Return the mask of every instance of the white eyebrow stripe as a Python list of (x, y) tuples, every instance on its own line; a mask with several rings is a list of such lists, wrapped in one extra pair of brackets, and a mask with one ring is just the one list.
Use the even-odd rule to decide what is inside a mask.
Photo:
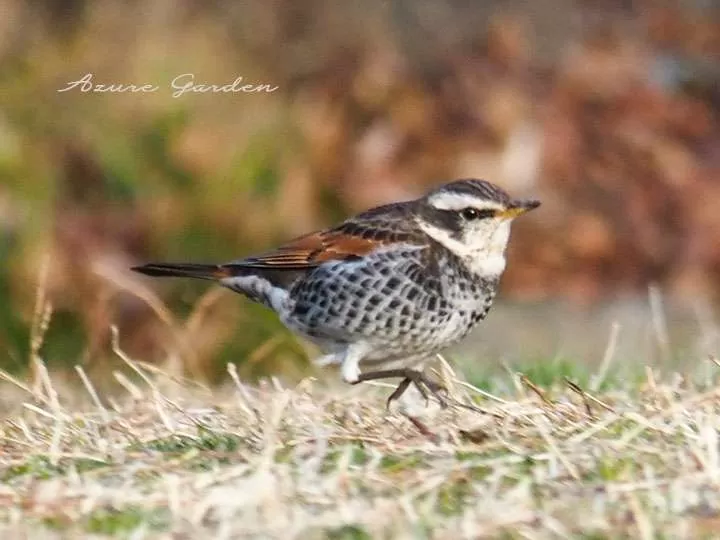
[(429, 204), (439, 210), (459, 210), (470, 207), (485, 209), (492, 209), (499, 210), (504, 208), (501, 204), (467, 194), (443, 192), (439, 192), (430, 196), (428, 200)]

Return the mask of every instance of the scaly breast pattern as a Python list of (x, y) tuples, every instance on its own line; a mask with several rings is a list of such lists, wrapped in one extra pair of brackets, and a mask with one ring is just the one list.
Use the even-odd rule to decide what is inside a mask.
[(497, 280), (482, 280), (472, 276), (457, 259), (448, 254), (430, 260), (425, 249), (411, 245), (377, 252), (357, 261), (330, 262), (315, 269), (293, 286), (290, 297), (294, 298), (294, 305), (285, 318), (289, 327), (325, 347), (333, 349), (361, 341), (369, 345), (366, 360), (387, 360), (422, 354), (432, 354), (461, 339), (486, 315), (495, 293)]

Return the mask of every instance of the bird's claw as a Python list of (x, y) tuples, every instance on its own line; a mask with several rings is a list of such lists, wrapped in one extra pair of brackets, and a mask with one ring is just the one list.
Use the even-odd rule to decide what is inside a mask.
[(429, 403), (431, 395), (435, 397), (443, 409), (448, 407), (448, 391), (445, 386), (428, 378), (424, 373), (417, 371), (410, 371), (406, 377), (402, 380), (398, 386), (388, 398), (387, 403), (389, 409), (391, 402), (399, 398), (407, 389), (412, 382), (426, 402), (426, 407)]
[(428, 403), (431, 394), (437, 399), (443, 409), (448, 406), (448, 390), (441, 384), (428, 378), (423, 372), (411, 369), (392, 369), (359, 374), (356, 380), (350, 382), (356, 384), (366, 381), (396, 377), (402, 377), (402, 380), (388, 398), (386, 406), (389, 408), (390, 404), (401, 397), (412, 383)]

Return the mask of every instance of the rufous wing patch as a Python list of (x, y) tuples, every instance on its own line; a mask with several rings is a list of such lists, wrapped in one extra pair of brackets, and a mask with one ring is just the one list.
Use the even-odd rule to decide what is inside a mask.
[(381, 245), (382, 241), (349, 234), (337, 230), (331, 231), (321, 231), (303, 236), (270, 252), (249, 258), (236, 264), (248, 267), (282, 269), (303, 269), (316, 266), (324, 262), (335, 260), (345, 260), (364, 256), (371, 252)]

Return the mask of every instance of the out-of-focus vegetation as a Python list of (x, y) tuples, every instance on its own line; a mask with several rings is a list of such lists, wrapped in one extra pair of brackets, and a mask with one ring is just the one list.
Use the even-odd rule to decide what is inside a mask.
[[(658, 283), (670, 293), (717, 298), (720, 291), (720, 76), (720, 26), (717, 7), (707, 2), (537, 0), (533, 2), (299, 2), (285, 0), (257, 3), (168, 1), (136, 2), (61, 0), (28, 3), (17, 0), (0, 0), (0, 367), (19, 371), (27, 365), (37, 284), (47, 267), (44, 289), (54, 309), (40, 354), (56, 367), (82, 361), (90, 372), (111, 367), (110, 327), (117, 324), (125, 349), (141, 358), (185, 366), (191, 374), (213, 378), (228, 361), (238, 362), (245, 377), (268, 372), (297, 373), (302, 350), (270, 313), (235, 296), (186, 281), (149, 282), (128, 272), (128, 266), (150, 259), (223, 261), (260, 249), (378, 203), (413, 197), (434, 183), (462, 176), (483, 177), (503, 185), (514, 194), (539, 196), (545, 206), (517, 224), (503, 287), (504, 296), (537, 300), (554, 297), (590, 301)], [(279, 86), (274, 93), (172, 95), (171, 80), (191, 72), (199, 84), (228, 84), (241, 75), (248, 83)], [(154, 93), (110, 93), (56, 92), (89, 72), (101, 84), (158, 85)]]

